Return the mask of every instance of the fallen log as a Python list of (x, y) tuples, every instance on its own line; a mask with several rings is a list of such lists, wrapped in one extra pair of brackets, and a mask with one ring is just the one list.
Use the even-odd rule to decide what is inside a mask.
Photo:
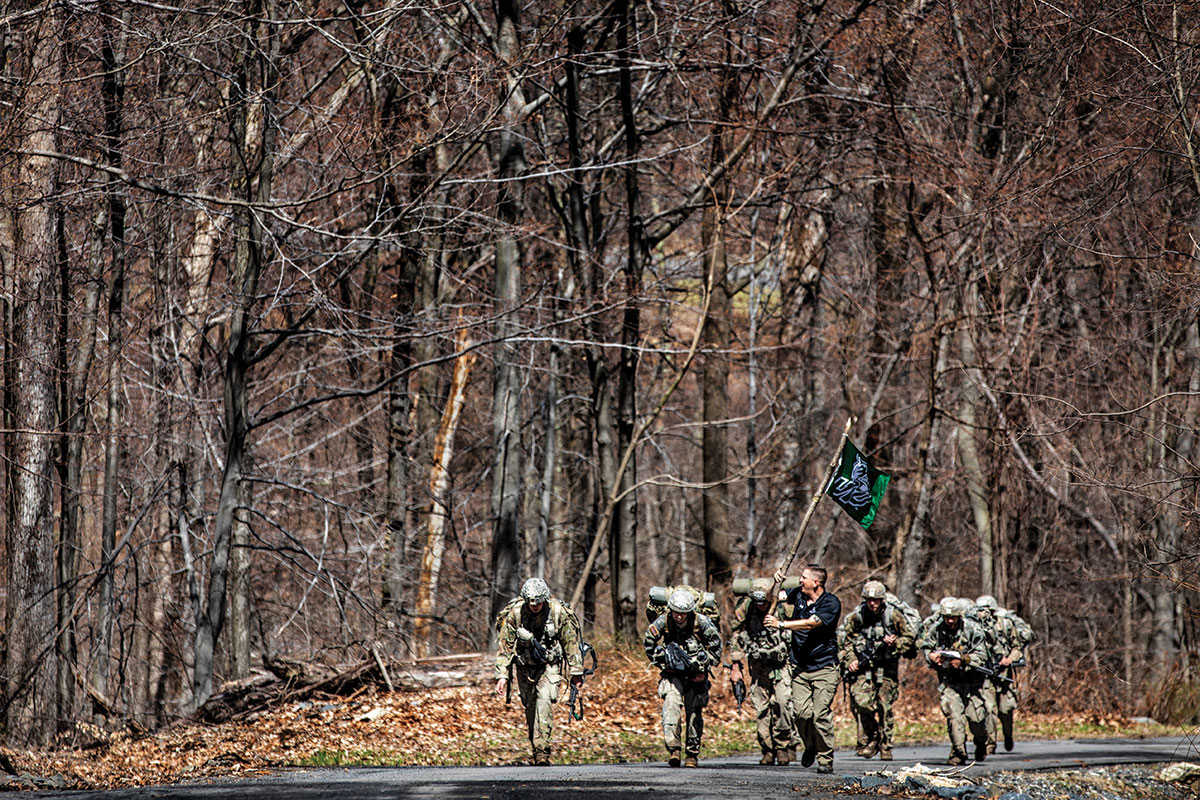
[(437, 688), (480, 685), (491, 681), (493, 657), (485, 653), (469, 653), (408, 660), (386, 660), (372, 652), (372, 657), (354, 664), (337, 667), (277, 658), (264, 659), (264, 667), (245, 678), (225, 683), (195, 714), (196, 720), (213, 724), (246, 718), (279, 705), (320, 697), (328, 699), (345, 698), (361, 694), (366, 691), (422, 691)]

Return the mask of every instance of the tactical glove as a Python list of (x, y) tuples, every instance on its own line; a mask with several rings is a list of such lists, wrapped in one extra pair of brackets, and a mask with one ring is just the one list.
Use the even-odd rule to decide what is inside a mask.
[(516, 631), (516, 635), (519, 640), (527, 643), (533, 640), (533, 633), (523, 627), (518, 627)]

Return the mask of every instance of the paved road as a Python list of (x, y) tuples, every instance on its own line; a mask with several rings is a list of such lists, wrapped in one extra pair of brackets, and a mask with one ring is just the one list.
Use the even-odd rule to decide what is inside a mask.
[[(870, 771), (902, 768), (920, 762), (930, 766), (941, 765), (949, 751), (946, 745), (896, 748), (892, 764), (837, 754), (833, 776), (821, 776), (796, 764), (786, 767), (761, 767), (754, 756), (702, 759), (700, 769), (671, 769), (662, 764), (589, 765), (536, 768), (523, 766), (368, 768), (291, 770), (251, 781), (96, 792), (40, 792), (37, 797), (78, 800), (228, 800), (235, 797), (256, 800), (323, 800), (336, 797), (351, 800), (648, 800), (710, 799), (804, 797), (808, 800), (833, 797), (830, 788), (844, 785), (843, 775), (860, 775)], [(957, 773), (964, 777), (982, 776), (991, 772), (1054, 769), (1124, 763), (1172, 762), (1200, 757), (1200, 739), (1165, 738), (1140, 740), (1110, 739), (1019, 742), (1012, 753), (1001, 753)], [(836, 794), (838, 800), (860, 797), (878, 800), (878, 795)]]

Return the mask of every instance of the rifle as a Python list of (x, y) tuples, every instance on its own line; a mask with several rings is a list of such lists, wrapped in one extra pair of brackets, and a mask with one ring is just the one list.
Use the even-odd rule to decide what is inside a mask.
[(578, 683), (571, 681), (569, 701), (569, 717), (581, 722), (584, 716), (583, 702), (579, 692), (586, 677), (594, 674), (598, 666), (597, 656), (593, 647), (587, 643), (580, 640), (579, 645), (581, 657), (581, 664), (585, 661), (588, 655), (591, 654), (592, 664), (591, 668), (585, 668)]
[(549, 663), (548, 653), (545, 647), (537, 638), (533, 633), (524, 628), (518, 628), (517, 633), (517, 645), (525, 645), (531, 653), (532, 659), (535, 664), (543, 665)]
[(880, 648), (879, 644), (875, 642), (869, 642), (863, 647), (854, 649), (855, 655), (858, 662), (858, 669), (851, 673), (847, 669), (847, 674), (861, 674), (870, 671), (876, 666), (876, 662), (880, 656), (879, 652)]
[[(747, 689), (744, 679), (739, 678), (735, 682), (732, 677), (730, 681), (733, 695), (737, 703), (737, 709), (740, 714), (743, 704), (747, 696)], [(724, 663), (721, 666), (732, 671), (733, 663)], [(739, 661), (734, 663), (741, 663)]]
[(511, 693), (513, 678), (513, 661), (510, 659), (507, 669), (507, 676), (505, 688), (505, 702), (506, 706), (511, 704)]

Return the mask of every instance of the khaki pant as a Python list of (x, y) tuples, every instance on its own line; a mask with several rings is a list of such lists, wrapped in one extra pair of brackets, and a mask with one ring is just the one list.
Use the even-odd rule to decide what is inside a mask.
[(835, 664), (809, 672), (793, 671), (791, 688), (795, 730), (797, 739), (803, 746), (804, 751), (814, 753), (819, 766), (832, 766), (834, 750), (834, 736), (832, 706), (838, 683), (838, 669)]
[(540, 755), (550, 756), (553, 712), (553, 704), (557, 701), (562, 678), (559, 666), (555, 664), (535, 667), (514, 666), (514, 676), (525, 712), (528, 734), (535, 759)]
[(1018, 705), (1018, 696), (1015, 684), (1010, 680), (1005, 683), (989, 681), (985, 682), (983, 692), (987, 714), (987, 721), (986, 725), (989, 749), (994, 749), (997, 741), (997, 729), (999, 728), (1008, 734), (1008, 739), (1012, 737), (1013, 714)]
[(665, 746), (668, 752), (679, 751), (681, 744), (681, 721), (685, 723), (686, 754), (699, 756), (703, 731), (702, 709), (707, 705), (709, 697), (709, 683), (706, 676), (701, 681), (695, 681), (679, 676), (663, 676), (660, 680), (658, 694), (663, 699), (662, 720)]
[(971, 683), (958, 683), (954, 684), (940, 683), (938, 688), (941, 698), (941, 709), (946, 718), (953, 753), (967, 758), (966, 735), (969, 728), (976, 749), (985, 748), (987, 743), (987, 733), (986, 726), (987, 712), (981, 684)]
[(877, 744), (880, 752), (891, 752), (894, 739), (894, 718), (893, 707), (898, 696), (898, 682), (884, 674), (883, 670), (875, 670), (852, 676), (849, 686), (850, 705), (858, 726), (861, 747)]
[(764, 665), (751, 661), (748, 672), (750, 677), (749, 695), (756, 713), (756, 732), (759, 745), (763, 753), (786, 749), (791, 745), (792, 722), (791, 717), (791, 692), (790, 673), (786, 663), (775, 666)]

